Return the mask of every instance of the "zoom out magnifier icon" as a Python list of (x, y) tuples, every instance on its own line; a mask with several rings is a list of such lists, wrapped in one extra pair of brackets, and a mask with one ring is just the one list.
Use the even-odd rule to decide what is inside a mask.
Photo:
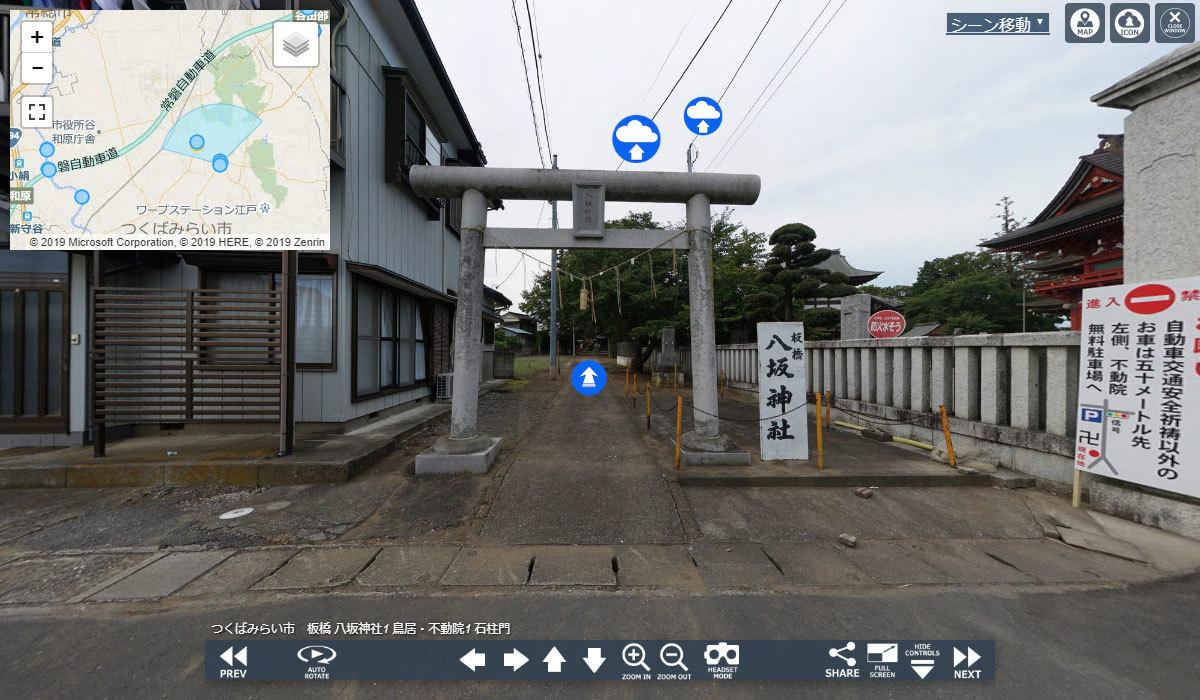
[(665, 666), (676, 666), (682, 668), (685, 672), (689, 672), (688, 668), (683, 662), (683, 651), (680, 645), (675, 643), (669, 643), (660, 648), (660, 659)]

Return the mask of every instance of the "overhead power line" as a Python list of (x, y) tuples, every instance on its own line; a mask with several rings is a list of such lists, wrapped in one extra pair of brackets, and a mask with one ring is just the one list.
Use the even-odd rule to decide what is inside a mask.
[(679, 41), (690, 24), (701, 4), (703, 4), (704, 0), (698, 0), (691, 13), (688, 19), (681, 28), (667, 54), (664, 58), (654, 78), (639, 103), (639, 112), (646, 99), (657, 83), (658, 79), (674, 51)]
[[(687, 28), (690, 24), (701, 4), (703, 4), (704, 0), (698, 0), (691, 13), (681, 28), (675, 39), (659, 67), (654, 77), (643, 96), (639, 102), (637, 112), (640, 113), (643, 105), (655, 86), (662, 72)], [(625, 161), (622, 160), (618, 165), (618, 170)], [(614, 158), (620, 158), (614, 154)]]
[(525, 0), (526, 11), (530, 29), (532, 47), (534, 56), (535, 70), (538, 86), (539, 101), (541, 108), (543, 131), (545, 135), (547, 149), (550, 154), (554, 154), (546, 112), (546, 103), (543, 76), (543, 60), (541, 52), (541, 42), (535, 19), (535, 13), (530, 11), (530, 0)]
[(733, 0), (729, 0), (719, 16), (707, 34), (681, 74), (667, 94), (664, 99), (651, 118), (655, 119), (658, 115), (694, 62), (721, 21), (732, 4)]
[[(659, 114), (698, 56), (732, 4), (733, 0), (729, 0), (724, 8), (687, 64), (684, 69), (651, 117), (652, 120), (657, 118)], [(625, 161), (618, 164), (617, 170), (621, 168)]]
[(767, 105), (787, 80), (838, 14), (848, 0), (843, 0), (831, 15), (811, 42), (771, 94), (754, 115), (750, 122), (718, 162), (713, 164), (713, 168), (717, 167), (723, 159), (729, 155), (741, 139), (750, 129)]
[(788, 71), (784, 79), (780, 80), (779, 85), (775, 85), (775, 89), (754, 115), (750, 122), (744, 129), (722, 157), (720, 161), (713, 163), (713, 168), (718, 167), (733, 150), (746, 134), (758, 119), (758, 115), (762, 114), (762, 110), (767, 108), (767, 104), (772, 101), (775, 95), (784, 84), (792, 76), (792, 72), (796, 71), (796, 67), (800, 65), (800, 61), (804, 61), (804, 56), (808, 55), (826, 29), (829, 29), (829, 24), (832, 24), (835, 17), (838, 17), (838, 13), (841, 12), (841, 8), (846, 6), (847, 0), (841, 0), (841, 4), (833, 12), (821, 27), (821, 31), (818, 31), (816, 36), (812, 37), (812, 40), (804, 51)]
[(828, 0), (806, 30), (759, 93), (749, 106), (739, 122), (732, 130), (729, 137), (718, 150), (717, 154), (723, 152), (733, 139), (736, 133), (742, 126), (760, 100), (789, 62), (803, 43), (833, 0)]
[(537, 143), (539, 159), (543, 168), (545, 168), (545, 160), (542, 145), (541, 134), (537, 119), (537, 111), (534, 102), (532, 87), (529, 77), (525, 48), (521, 33), (521, 29), (516, 4), (516, 0), (512, 0), (512, 14), (516, 30), (523, 68), (524, 77), (527, 85), (527, 91), (535, 135)]
[(777, 0), (777, 2), (747, 51), (740, 62), (738, 67), (717, 100), (723, 99), (726, 94), (744, 65), (750, 54), (753, 50), (782, 2), (782, 0)]
[[(783, 0), (778, 0), (750, 46), (747, 50), (737, 68), (718, 98), (716, 102), (721, 103), (729, 89), (737, 77), (745, 63), (777, 11)], [(699, 136), (694, 136), (691, 142), (693, 145)]]

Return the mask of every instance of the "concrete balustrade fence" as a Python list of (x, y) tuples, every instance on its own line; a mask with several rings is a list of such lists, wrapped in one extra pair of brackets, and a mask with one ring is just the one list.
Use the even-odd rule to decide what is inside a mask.
[[(980, 450), (1003, 465), (1061, 486), (1071, 482), (1079, 353), (1079, 332), (1056, 332), (807, 342), (805, 359), (809, 392), (833, 392), (835, 416), (850, 423), (880, 425), (895, 435), (940, 445), (944, 443), (938, 408), (944, 404), (957, 451)], [(753, 344), (718, 345), (718, 368), (725, 372), (727, 386), (757, 391), (757, 346)]]

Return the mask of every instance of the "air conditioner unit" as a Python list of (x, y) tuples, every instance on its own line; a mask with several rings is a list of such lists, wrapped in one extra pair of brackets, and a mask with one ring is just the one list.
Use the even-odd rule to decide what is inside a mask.
[(450, 399), (453, 395), (453, 373), (443, 373), (436, 375), (436, 399)]

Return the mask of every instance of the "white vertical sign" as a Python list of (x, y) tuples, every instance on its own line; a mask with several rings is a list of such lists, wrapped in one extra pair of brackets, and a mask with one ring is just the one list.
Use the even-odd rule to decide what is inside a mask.
[(1075, 457), (1075, 469), (1178, 493), (1200, 497), (1200, 276), (1163, 282), (1119, 285), (1085, 290), (1083, 298), (1079, 392)]
[(757, 323), (759, 372), (758, 373), (761, 459), (766, 460), (809, 459), (806, 396), (807, 384), (803, 324), (798, 322), (786, 323)]

